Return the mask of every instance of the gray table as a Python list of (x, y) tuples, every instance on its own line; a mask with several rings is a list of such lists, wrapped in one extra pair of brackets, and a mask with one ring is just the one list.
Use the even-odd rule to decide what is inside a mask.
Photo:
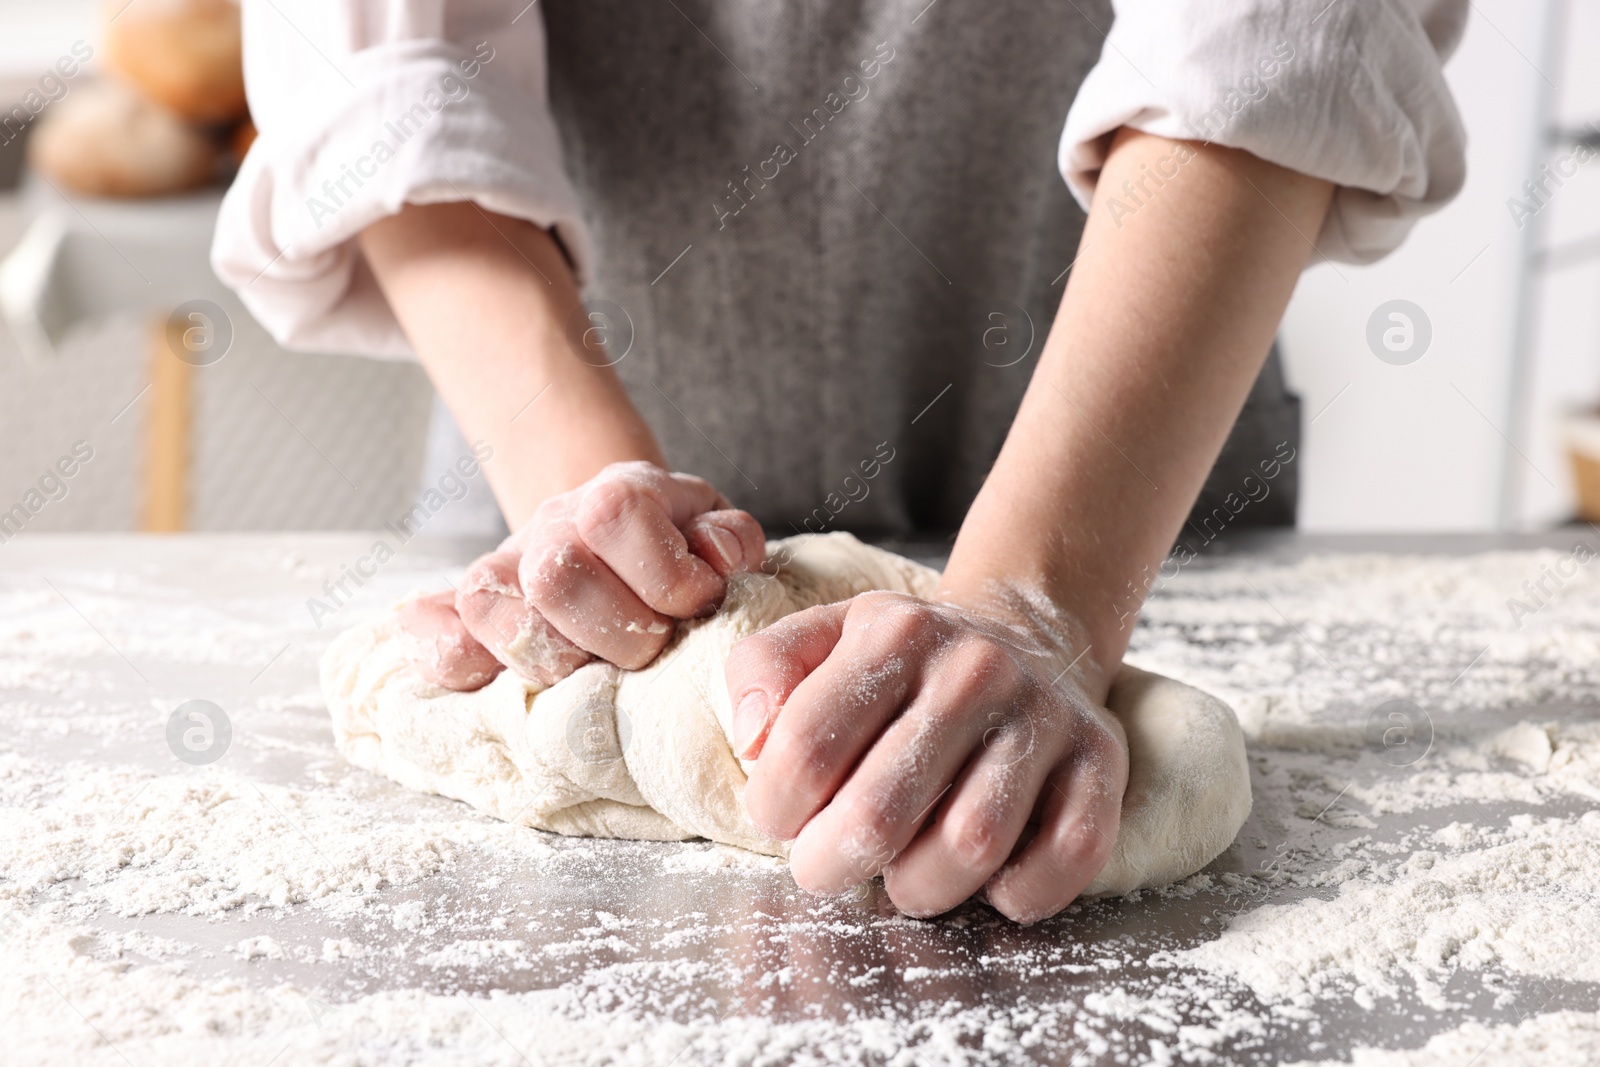
[[(1237, 843), (1211, 866), (1209, 888), (1076, 906), (1055, 920), (1024, 930), (973, 904), (935, 923), (901, 919), (877, 887), (845, 900), (821, 901), (799, 892), (783, 868), (735, 862), (722, 867), (707, 845), (571, 842), (526, 831), (541, 844), (533, 853), (464, 846), (436, 872), (374, 890), (360, 908), (333, 909), (310, 902), (195, 916), (160, 912), (121, 917), (85, 901), (80, 880), (54, 884), (36, 902), (111, 935), (136, 930), (186, 946), (179, 962), (185, 975), (203, 981), (237, 980), (258, 991), (288, 983), (327, 1013), (389, 989), (467, 996), (485, 1029), (461, 1047), (498, 1047), (506, 1062), (546, 1062), (547, 1055), (509, 1020), (532, 1002), (481, 999), (491, 992), (561, 992), (566, 1027), (594, 1019), (596, 1058), (616, 1012), (683, 1035), (629, 1053), (640, 1062), (735, 1063), (764, 1041), (773, 1063), (806, 1056), (795, 1035), (832, 1035), (831, 1057), (925, 1065), (966, 1059), (1088, 1064), (1139, 1061), (1174, 1043), (1173, 1023), (1215, 1027), (1222, 1016), (1254, 1015), (1259, 1025), (1212, 1050), (1220, 1062), (1256, 1063), (1340, 1055), (1358, 1044), (1413, 1047), (1466, 1018), (1512, 1022), (1531, 1009), (1595, 1008), (1595, 988), (1549, 981), (1506, 1002), (1468, 988), (1451, 990), (1472, 1008), (1442, 1015), (1413, 1002), (1375, 1012), (1343, 999), (1320, 1004), (1309, 1020), (1266, 1010), (1244, 989), (1147, 964), (1152, 953), (1206, 941), (1235, 912), (1317, 891), (1257, 878), (1279, 841), (1321, 845), (1365, 834), (1398, 838), (1417, 819), (1385, 819), (1377, 830), (1354, 830), (1295, 814), (1304, 799), (1264, 780), (1265, 766), (1327, 769), (1328, 756), (1253, 749), (1257, 805)], [(0, 748), (47, 760), (144, 768), (159, 775), (218, 776), (347, 795), (389, 819), (469, 829), (486, 821), (459, 804), (410, 792), (348, 766), (334, 752), (315, 693), (315, 660), (332, 634), (412, 587), (436, 586), (478, 546), (415, 540), (324, 627), (314, 627), (304, 602), (372, 543), (371, 535), (262, 537), (24, 537), (0, 548), (0, 598), (51, 591), (54, 598), (29, 600), (58, 630), (81, 619), (84, 652), (60, 663), (70, 681), (52, 697), (66, 714), (95, 702), (126, 718), (126, 728), (46, 731), (14, 724), (37, 718), (40, 693), (0, 689)], [(1491, 547), (1569, 546), (1578, 534), (1565, 531), (1539, 538), (1340, 539), (1268, 535), (1233, 540), (1194, 566), (1194, 573), (1333, 550), (1471, 552)], [(229, 753), (209, 768), (176, 761), (164, 737), (165, 709), (199, 696), (227, 708), (236, 734)], [(237, 655), (132, 652), (143, 626), (215, 625)], [(1127, 1018), (1093, 1008), (1108, 995), (1141, 995), (1159, 990), (1178, 1018)], [(441, 964), (439, 954), (464, 940), (519, 942), (510, 959)], [(351, 1044), (355, 1061), (424, 1057), (371, 1034)], [(229, 946), (264, 932), (285, 948), (281, 958), (242, 959)], [(437, 919), (402, 931), (390, 918), (408, 901)], [(327, 940), (362, 946), (356, 958), (320, 959)], [(302, 1061), (305, 1042), (290, 1034), (279, 1063)], [(1593, 714), (1582, 707), (1539, 707), (1542, 716)], [(1160, 597), (1185, 597), (1183, 576)], [(1432, 811), (1416, 818), (1447, 822), (1453, 813)], [(1359, 752), (1337, 773), (1358, 773)], [(942, 545), (908, 548), (935, 558)], [(304, 832), (285, 814), (284, 835)], [(753, 1018), (781, 1029), (751, 1031)]]

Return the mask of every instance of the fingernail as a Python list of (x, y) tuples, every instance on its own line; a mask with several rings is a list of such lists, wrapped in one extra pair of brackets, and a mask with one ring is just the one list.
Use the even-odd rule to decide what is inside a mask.
[(737, 756), (742, 759), (752, 759), (768, 729), (772, 701), (764, 693), (758, 691), (747, 694), (735, 709), (733, 720), (734, 748)]
[(722, 562), (724, 571), (730, 573), (737, 569), (743, 561), (743, 546), (736, 535), (722, 527), (708, 524), (704, 527), (711, 542)]

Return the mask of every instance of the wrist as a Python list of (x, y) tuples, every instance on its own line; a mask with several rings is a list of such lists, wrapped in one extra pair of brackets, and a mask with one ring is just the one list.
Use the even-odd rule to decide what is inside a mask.
[(520, 432), (512, 426), (506, 450), (506, 461), (490, 481), (510, 529), (517, 530), (529, 520), (542, 502), (581, 487), (614, 462), (644, 461), (665, 469), (666, 462), (650, 430), (625, 400), (618, 404), (598, 400), (592, 403), (573, 403), (543, 425)]
[(1097, 633), (1086, 616), (1042, 578), (971, 572), (953, 560), (935, 595), (936, 601), (956, 607), (992, 624), (999, 624), (1011, 638), (1042, 657), (1041, 670), (1052, 683), (1068, 677), (1093, 701), (1103, 704), (1126, 644)]
[(521, 528), (541, 501), (578, 486), (611, 462), (636, 460), (664, 463), (655, 439), (634, 408), (612, 367), (617, 358), (604, 349), (607, 327), (585, 314), (569, 263), (553, 234), (525, 220), (487, 213), (470, 202), (412, 205), (362, 231), (361, 246), (371, 269), (418, 356), (466, 437), (492, 447), (496, 458), (484, 468), (503, 514), (513, 529)]

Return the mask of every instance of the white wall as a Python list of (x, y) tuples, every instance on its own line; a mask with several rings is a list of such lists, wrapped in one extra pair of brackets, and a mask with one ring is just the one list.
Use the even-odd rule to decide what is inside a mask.
[(0, 81), (29, 82), (39, 77), (78, 40), (83, 40), (98, 48), (99, 6), (94, 0), (0, 0)]
[[(1600, 12), (1577, 2), (1560, 39), (1571, 58), (1545, 57), (1545, 0), (1476, 0), (1465, 40), (1446, 70), (1470, 136), (1468, 182), (1457, 202), (1421, 223), (1401, 251), (1372, 267), (1321, 265), (1302, 278), (1282, 333), (1291, 381), (1302, 392), (1306, 421), (1301, 526), (1313, 530), (1487, 530), (1501, 524), (1501, 466), (1509, 460), (1521, 490), (1514, 501), (1513, 525), (1548, 524), (1571, 515), (1570, 474), (1555, 435), (1554, 416), (1580, 400), (1593, 402), (1600, 372), (1599, 260), (1550, 275), (1538, 286), (1537, 344), (1530, 353), (1532, 390), (1522, 434), (1511, 411), (1510, 386), (1523, 235), (1505, 205), (1528, 177), (1536, 149), (1540, 90), (1552, 93), (1569, 125), (1600, 118), (1600, 78), (1582, 42), (1600, 42)], [(1400, 297), (1425, 310), (1435, 331), (1429, 351), (1413, 365), (1393, 366), (1376, 359), (1365, 340), (1367, 318), (1379, 304)], [(1600, 231), (1600, 163), (1594, 163), (1560, 191), (1539, 220), (1552, 244)], [(1515, 451), (1503, 435), (1517, 436)]]

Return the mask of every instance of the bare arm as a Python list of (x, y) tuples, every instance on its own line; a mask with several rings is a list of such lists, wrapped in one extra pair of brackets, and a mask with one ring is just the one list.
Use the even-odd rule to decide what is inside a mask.
[[(1041, 589), (1084, 628), (1073, 653), (1092, 645), (1082, 664), (1087, 691), (1101, 701), (1126, 648), (1143, 589), (1170, 549), (1259, 371), (1330, 202), (1332, 185), (1279, 167), (1242, 151), (1177, 142), (1123, 130), (1114, 143), (1054, 327), (1002, 452), (963, 525), (941, 589), (949, 600), (978, 605), (1017, 589)], [(1111, 197), (1136, 208), (1131, 216), (1107, 209)], [(1160, 189), (1145, 174), (1178, 170)], [(1142, 182), (1151, 195), (1124, 192), (1123, 182)]]
[[(1127, 739), (1102, 705), (1128, 640), (1145, 569), (1159, 567), (1238, 413), (1327, 210), (1332, 187), (1234, 150), (1188, 145), (1123, 130), (1112, 148), (1063, 303), (1011, 433), (957, 540), (936, 604), (880, 592), (794, 615), (735, 647), (727, 668), (739, 754), (756, 760), (745, 802), (758, 828), (793, 843), (791, 866), (802, 887), (835, 893), (881, 872), (895, 904), (912, 914), (937, 914), (981, 889), (1000, 911), (1024, 922), (1065, 908), (1101, 870), (1116, 838), (1127, 771)], [(1130, 202), (1122, 182), (1145, 183), (1132, 215), (1110, 211), (1110, 196)], [(1146, 169), (1171, 174), (1158, 189)]]
[(572, 322), (584, 325), (574, 276), (557, 242), (549, 233), (525, 221), (486, 213), (470, 202), (410, 206), (362, 232), (362, 248), (420, 360), (468, 439), (490, 441), (501, 459), (486, 472), (511, 529), (524, 525), (540, 501), (583, 483), (611, 462), (641, 460), (664, 466), (661, 450), (601, 353), (580, 347)]
[(414, 600), (401, 613), (401, 626), (423, 676), (450, 689), (476, 689), (507, 667), (547, 685), (596, 656), (626, 667), (644, 666), (672, 639), (675, 621), (708, 613), (721, 601), (728, 574), (761, 565), (765, 543), (759, 524), (700, 478), (668, 471), (655, 438), (630, 402), (580, 306), (574, 278), (554, 237), (537, 227), (464, 202), (408, 207), (363, 232), (362, 249), (416, 353), (468, 438), (492, 443), (495, 457), (484, 469), (514, 535), (468, 569), (459, 588)]

